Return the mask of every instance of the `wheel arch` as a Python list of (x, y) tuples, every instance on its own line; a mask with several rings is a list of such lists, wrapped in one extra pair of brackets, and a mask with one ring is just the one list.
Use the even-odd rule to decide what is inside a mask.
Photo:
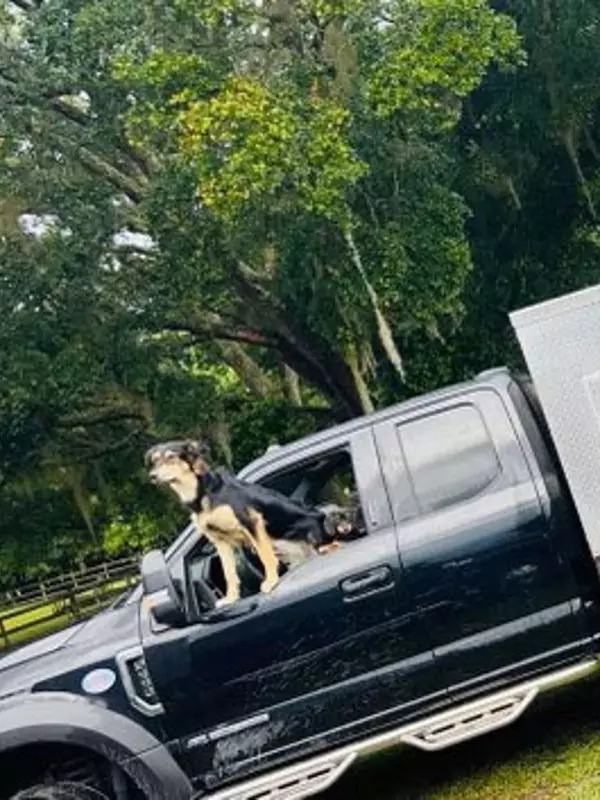
[(129, 718), (75, 695), (64, 693), (40, 693), (19, 696), (0, 705), (0, 756), (30, 745), (56, 744), (73, 745), (91, 752), (119, 766), (125, 774), (140, 790), (148, 800), (189, 800), (193, 793), (191, 784), (166, 747), (143, 727)]

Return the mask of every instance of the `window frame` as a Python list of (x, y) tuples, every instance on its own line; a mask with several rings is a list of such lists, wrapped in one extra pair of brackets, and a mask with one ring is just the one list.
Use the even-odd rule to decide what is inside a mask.
[[(355, 489), (360, 494), (359, 486), (350, 444), (348, 444), (336, 447), (303, 460), (278, 470), (260, 478), (257, 482), (260, 486), (265, 486), (265, 480), (272, 480), (291, 472), (301, 472), (304, 468), (309, 467), (316, 462), (325, 461), (330, 457), (340, 456), (344, 453), (348, 458), (350, 467), (352, 471)], [(298, 499), (294, 497), (294, 494), (289, 495), (285, 492), (282, 494), (298, 502)], [(334, 473), (330, 473), (324, 486), (330, 481)], [(302, 478), (294, 491), (296, 492), (303, 481)], [(300, 503), (305, 503), (305, 498), (301, 498)], [(309, 501), (307, 505), (314, 505)], [(276, 492), (281, 490), (275, 487)]]
[(258, 463), (254, 469), (244, 472), (243, 479), (253, 483), (262, 484), (263, 480), (292, 469), (299, 468), (327, 455), (346, 450), (349, 454), (366, 529), (369, 536), (393, 524), (393, 518), (389, 497), (382, 474), (372, 424), (362, 426), (342, 437), (331, 437), (315, 445), (286, 453), (266, 463)]
[[(372, 425), (361, 427), (342, 438), (330, 439), (316, 446), (304, 448), (300, 451), (283, 453), (279, 458), (263, 463), (257, 462), (256, 467), (244, 472), (242, 480), (262, 485), (264, 480), (290, 470), (300, 469), (304, 466), (332, 455), (344, 452), (348, 453), (361, 506), (362, 514), (368, 538), (383, 529), (388, 529), (394, 524), (388, 496), (380, 466)], [(194, 593), (189, 581), (189, 562), (200, 545), (190, 523), (187, 529), (188, 534), (178, 550), (170, 556), (177, 561), (177, 565), (180, 570), (187, 611), (192, 615), (190, 624), (199, 624), (198, 607)], [(366, 489), (369, 472), (374, 477), (373, 497), (367, 495)], [(240, 609), (255, 598), (254, 594), (241, 598), (238, 602)], [(205, 558), (215, 558), (214, 553), (207, 553)], [(336, 558), (336, 553), (332, 552), (327, 558)], [(352, 546), (353, 542), (347, 542), (346, 547)], [(357, 542), (364, 541), (362, 536)]]
[[(512, 427), (502, 393), (489, 386), (473, 387), (470, 391), (461, 391), (443, 398), (431, 399), (414, 407), (400, 410), (375, 425), (374, 434), (385, 484), (390, 500), (395, 524), (400, 527), (413, 521), (439, 515), (473, 502), (494, 492), (501, 486), (513, 485), (523, 479), (519, 472), (515, 472), (515, 461), (505, 449), (515, 446), (514, 431), (509, 436), (507, 426)], [(399, 426), (423, 419), (465, 405), (474, 406), (481, 416), (496, 453), (499, 469), (495, 479), (476, 495), (436, 510), (423, 512), (418, 501), (400, 438), (397, 432)]]
[[(418, 511), (418, 516), (423, 517), (443, 513), (447, 510), (473, 501), (492, 491), (494, 486), (501, 482), (504, 472), (501, 457), (484, 413), (478, 403), (471, 399), (465, 399), (450, 405), (432, 410), (428, 413), (395, 422), (395, 435), (403, 457), (407, 477)], [(491, 447), (494, 455), (497, 468), (493, 477), (477, 490), (463, 497), (446, 502), (435, 508), (429, 508), (423, 502), (422, 492), (419, 492), (415, 478), (414, 471), (411, 467), (409, 458), (407, 454), (406, 440), (403, 436), (403, 429), (407, 429), (412, 425), (427, 420), (435, 420), (461, 409), (472, 409), (478, 417), (487, 437), (487, 442)], [(458, 461), (459, 451), (452, 457)]]

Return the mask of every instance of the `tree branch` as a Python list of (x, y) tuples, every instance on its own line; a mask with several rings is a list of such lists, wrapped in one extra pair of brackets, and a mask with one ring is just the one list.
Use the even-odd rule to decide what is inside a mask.
[[(43, 93), (34, 98), (21, 90), (17, 81), (4, 68), (0, 67), (0, 79), (10, 86), (16, 98), (21, 97), (24, 104), (28, 107), (34, 102), (40, 103), (64, 119), (75, 124), (79, 127), (87, 127), (93, 121), (89, 115), (62, 99), (60, 95), (67, 95), (77, 90), (71, 88), (55, 89)], [(90, 150), (89, 148), (74, 142), (69, 142), (77, 151), (79, 159), (85, 168), (108, 181), (117, 188), (122, 191), (135, 203), (139, 203), (144, 195), (144, 188), (142, 184)], [(146, 183), (150, 173), (149, 165), (128, 143), (122, 142), (114, 147), (128, 160), (130, 166), (137, 174), (139, 179)]]
[(141, 420), (145, 422), (146, 418), (143, 413), (130, 410), (114, 411), (103, 414), (91, 415), (76, 415), (58, 420), (55, 424), (57, 428), (89, 427), (121, 421), (132, 420)]
[[(71, 85), (67, 86), (60, 86), (45, 90), (37, 94), (33, 95), (24, 91), (19, 85), (19, 80), (8, 71), (4, 65), (0, 69), (0, 76), (4, 81), (8, 83), (23, 96), (26, 100), (30, 101), (34, 98), (46, 101), (51, 100), (57, 100), (62, 97), (76, 94), (80, 88)], [(14, 69), (15, 65), (13, 61), (12, 65)]]
[(271, 393), (272, 389), (271, 383), (269, 379), (263, 372), (256, 362), (244, 349), (240, 343), (231, 341), (227, 342), (223, 341), (219, 343), (219, 347), (224, 359), (233, 369), (249, 390), (259, 398), (267, 399)]
[(50, 99), (49, 105), (52, 110), (70, 121), (82, 126), (88, 126), (92, 120), (86, 113), (79, 110), (71, 104), (58, 98), (56, 99)]
[(256, 270), (245, 262), (239, 259), (237, 263), (237, 268), (239, 272), (246, 280), (256, 283), (260, 284), (269, 279), (267, 277), (262, 275)]
[(138, 245), (128, 243), (126, 244), (113, 245), (112, 251), (115, 255), (124, 256), (129, 254), (134, 255), (138, 255), (144, 257), (153, 258), (156, 254), (153, 249), (148, 249)]
[(346, 418), (363, 412), (353, 379), (348, 367), (331, 348), (327, 342), (319, 337), (295, 329), (285, 320), (289, 315), (278, 300), (262, 285), (251, 277), (244, 265), (238, 263), (233, 277), (241, 297), (259, 314), (268, 321), (276, 342), (275, 347), (279, 350), (290, 367), (309, 382), (319, 387), (341, 411), (341, 418)]
[(280, 368), (284, 391), (285, 395), (292, 406), (297, 407), (302, 407), (302, 397), (300, 387), (299, 376), (290, 366), (283, 361), (280, 361)]
[(16, 6), (27, 13), (31, 13), (31, 12), (36, 10), (38, 6), (34, 3), (31, 3), (26, 0), (9, 0), (9, 2)]
[(112, 165), (92, 152), (87, 148), (78, 146), (77, 154), (83, 166), (92, 173), (106, 180), (129, 197), (135, 203), (141, 203), (145, 193), (143, 188), (137, 182), (125, 175)]
[(344, 231), (344, 236), (354, 265), (362, 281), (370, 301), (375, 317), (380, 342), (390, 362), (402, 381), (405, 382), (405, 372), (402, 359), (395, 343), (391, 329), (381, 308), (378, 296), (367, 276), (351, 229), (348, 225)]
[(120, 143), (119, 148), (133, 165), (140, 175), (149, 180), (152, 171), (151, 164), (151, 159), (149, 155), (144, 155), (138, 148), (124, 140)]
[(134, 431), (119, 441), (100, 449), (97, 449), (89, 453), (83, 460), (94, 461), (115, 453), (125, 449), (130, 445), (132, 441), (140, 435), (140, 431)]
[(203, 325), (191, 322), (183, 323), (164, 323), (160, 325), (160, 330), (165, 331), (188, 333), (194, 337), (198, 337), (199, 341), (210, 339), (217, 339), (226, 340), (263, 347), (273, 348), (277, 346), (276, 342), (266, 337), (258, 331), (251, 329), (232, 329), (218, 322)]
[[(63, 89), (62, 91), (54, 90), (50, 93), (45, 93), (43, 98), (50, 101), (48, 104), (51, 109), (64, 118), (82, 127), (87, 127), (93, 121), (91, 117), (84, 112), (79, 110), (75, 106), (60, 97), (66, 95), (73, 93), (74, 89), (69, 90)], [(139, 178), (145, 181), (150, 177), (151, 170), (148, 160), (141, 155), (136, 149), (127, 142), (123, 140), (117, 146), (118, 149), (134, 171), (138, 174)]]

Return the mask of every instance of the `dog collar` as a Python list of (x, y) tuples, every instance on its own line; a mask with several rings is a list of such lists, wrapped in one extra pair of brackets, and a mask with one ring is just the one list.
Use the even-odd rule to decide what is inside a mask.
[(216, 473), (206, 472), (203, 476), (198, 478), (199, 483), (201, 483), (205, 493), (209, 493), (216, 488), (222, 485), (223, 481), (222, 477)]

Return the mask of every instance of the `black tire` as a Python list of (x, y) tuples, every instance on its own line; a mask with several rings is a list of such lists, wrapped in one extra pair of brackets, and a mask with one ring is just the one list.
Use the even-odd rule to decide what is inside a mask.
[(22, 790), (13, 795), (12, 800), (110, 800), (106, 794), (80, 783), (62, 782), (61, 783), (49, 785), (39, 785)]

